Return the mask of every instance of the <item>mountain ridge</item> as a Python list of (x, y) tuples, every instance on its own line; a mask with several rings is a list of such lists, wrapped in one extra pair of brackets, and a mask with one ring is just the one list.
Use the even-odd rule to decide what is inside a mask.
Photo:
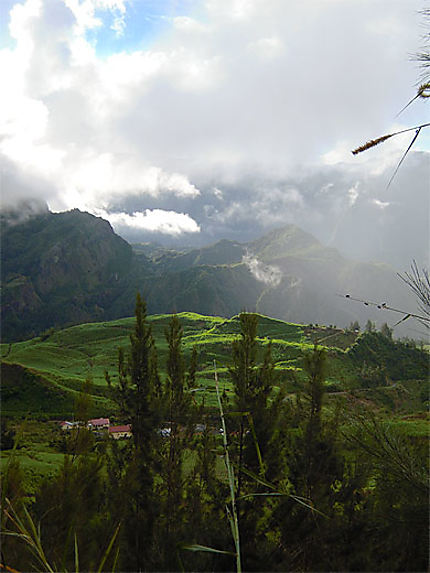
[[(336, 295), (350, 293), (372, 300), (389, 300), (392, 305), (407, 309), (416, 307), (413, 297), (388, 265), (347, 260), (334, 248), (325, 246), (309, 233), (292, 224), (284, 226), (248, 243), (222, 240), (202, 248), (179, 251), (149, 244), (132, 246), (116, 234), (107, 221), (76, 209), (68, 212), (36, 214), (21, 223), (2, 226), (2, 309), (3, 341), (16, 340), (39, 334), (48, 328), (101, 320), (112, 320), (133, 314), (135, 295), (138, 290), (144, 294), (150, 314), (188, 311), (229, 317), (243, 310), (254, 311), (288, 321), (296, 322), (346, 325), (353, 321), (376, 320), (369, 310)], [(391, 319), (385, 314), (383, 321)]]

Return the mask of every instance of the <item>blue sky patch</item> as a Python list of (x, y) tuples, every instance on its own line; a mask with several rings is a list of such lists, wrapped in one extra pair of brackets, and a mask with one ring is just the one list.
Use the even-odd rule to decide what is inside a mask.
[(95, 14), (103, 21), (103, 27), (88, 31), (86, 36), (89, 41), (94, 44), (98, 56), (105, 57), (113, 53), (125, 51), (130, 52), (136, 50), (148, 49), (172, 27), (173, 19), (179, 16), (189, 16), (197, 5), (197, 1), (183, 0), (129, 0), (124, 20), (125, 26), (122, 34), (118, 34), (112, 27), (115, 17), (112, 13), (105, 11), (99, 11)]
[[(97, 10), (95, 15), (103, 22), (103, 26), (87, 31), (86, 38), (94, 45), (98, 56), (105, 57), (111, 54), (124, 51), (128, 52), (149, 48), (170, 29), (174, 18), (180, 16), (191, 16), (198, 7), (200, 3), (195, 0), (129, 0), (126, 4), (126, 13), (124, 17), (125, 27), (122, 35), (118, 34), (112, 27), (116, 16), (120, 14), (104, 10)], [(0, 19), (0, 48), (15, 48), (15, 40), (9, 35), (9, 14), (14, 5), (22, 3), (15, 0), (0, 0), (2, 17)]]

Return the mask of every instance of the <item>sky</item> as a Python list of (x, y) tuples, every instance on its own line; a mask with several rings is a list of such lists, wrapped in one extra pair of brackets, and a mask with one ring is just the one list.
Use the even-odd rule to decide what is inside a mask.
[(77, 208), (108, 219), (119, 234), (132, 241), (155, 240), (171, 244), (205, 245), (224, 237), (244, 242), (287, 223), (296, 224), (352, 257), (387, 261), (402, 269), (413, 259), (428, 261), (429, 225), (430, 129), (423, 130), (390, 187), (386, 187), (414, 132), (396, 137), (356, 157), (350, 151), (370, 139), (429, 121), (427, 102), (416, 101), (398, 116), (398, 112), (415, 95), (421, 71), (413, 55), (422, 50), (427, 32), (421, 10), (429, 5), (423, 0), (24, 0), (0, 0), (0, 72), (3, 79), (0, 94), (0, 180), (2, 205), (5, 209), (29, 199), (45, 201), (53, 212)]

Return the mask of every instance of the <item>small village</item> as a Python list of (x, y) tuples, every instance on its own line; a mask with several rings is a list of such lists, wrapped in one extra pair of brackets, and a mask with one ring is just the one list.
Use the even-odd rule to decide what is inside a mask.
[(107, 435), (111, 438), (116, 440), (123, 439), (128, 439), (132, 437), (131, 424), (119, 425), (110, 425), (110, 418), (96, 418), (94, 419), (90, 419), (86, 424), (81, 421), (61, 421), (59, 424), (61, 430), (66, 431), (70, 431), (76, 428), (86, 427), (89, 430), (101, 437)]
[[(111, 425), (110, 418), (97, 418), (91, 419), (86, 423), (82, 421), (62, 421), (58, 423), (61, 430), (66, 432), (78, 428), (85, 428), (94, 433), (96, 437), (108, 437), (116, 440), (123, 439), (130, 439), (132, 436), (132, 429), (131, 424), (115, 425)], [(162, 427), (157, 430), (161, 437), (170, 437), (172, 422), (166, 422)], [(194, 425), (193, 434), (202, 434), (207, 428), (206, 424), (199, 423)], [(209, 428), (211, 434), (223, 434), (223, 428)], [(231, 435), (235, 435), (237, 432), (231, 432)], [(181, 433), (184, 428), (180, 428)]]

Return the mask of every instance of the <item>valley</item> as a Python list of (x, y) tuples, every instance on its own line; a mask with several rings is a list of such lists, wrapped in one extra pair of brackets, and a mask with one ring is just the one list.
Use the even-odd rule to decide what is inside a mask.
[[(346, 329), (289, 323), (258, 314), (258, 354), (262, 357), (270, 342), (275, 374), (274, 388), (282, 391), (292, 399), (305, 390), (306, 376), (303, 367), (304, 357), (311, 352), (316, 344), (327, 352), (327, 369), (325, 381), (326, 407), (330, 409), (335, 402), (362, 401), (391, 419), (407, 435), (426, 436), (428, 432), (429, 354), (410, 344), (388, 339), (379, 333), (359, 333)], [(86, 380), (91, 380), (91, 416), (109, 416), (114, 423), (124, 422), (105, 377), (107, 371), (114, 387), (118, 382), (118, 350), (128, 348), (135, 321), (133, 317), (107, 322), (84, 324), (58, 330), (23, 342), (3, 343), (0, 348), (2, 360), (2, 415), (16, 428), (37, 427), (35, 435), (44, 434), (43, 426), (53, 441), (58, 432), (58, 420), (74, 420), (76, 401)], [(232, 367), (232, 343), (238, 340), (240, 329), (239, 315), (228, 319), (191, 313), (178, 313), (183, 333), (181, 348), (186, 366), (190, 363), (192, 352), (196, 348), (197, 362), (193, 399), (216, 421), (218, 414), (214, 374), (216, 369), (222, 391), (228, 403), (233, 402), (234, 390), (229, 371)], [(28, 471), (29, 481), (37, 480), (62, 464), (63, 454), (33, 436), (30, 440), (30, 455), (25, 448), (15, 453)], [(160, 377), (164, 384), (167, 379), (166, 368), (168, 349), (165, 333), (172, 315), (149, 315), (148, 320), (157, 350)], [(11, 453), (5, 451), (3, 464)], [(45, 457), (52, 461), (44, 465)], [(31, 462), (32, 455), (39, 462)]]
[[(334, 570), (372, 570), (375, 564), (388, 571), (423, 563), (427, 556), (418, 551), (411, 561), (410, 543), (400, 547), (397, 536), (412, 532), (414, 545), (423, 531), (425, 501), (428, 497), (428, 453), (430, 370), (428, 344), (409, 338), (399, 338), (409, 325), (389, 328), (390, 311), (347, 300), (342, 294), (353, 293), (408, 309), (417, 303), (412, 294), (387, 265), (352, 262), (292, 224), (245, 244), (225, 240), (201, 249), (172, 250), (150, 243), (131, 245), (116, 235), (106, 221), (76, 210), (57, 214), (48, 212), (2, 229), (2, 303), (3, 335), (1, 347), (2, 440), (1, 465), (5, 525), (18, 535), (4, 543), (10, 564), (25, 570), (38, 559), (45, 569), (59, 570), (60, 548), (69, 569), (79, 556), (91, 571), (97, 559), (115, 569), (116, 561), (100, 552), (115, 531), (112, 543), (124, 570), (134, 570), (143, 557), (132, 541), (138, 527), (140, 541), (150, 534), (147, 557), (157, 570), (174, 570), (185, 562), (187, 570), (230, 570), (233, 555), (228, 516), (236, 510), (243, 532), (242, 556), (248, 567), (312, 571), (321, 563)], [(109, 418), (110, 425), (131, 428), (130, 438), (109, 439), (109, 433), (88, 430), (90, 418)], [(39, 547), (36, 552), (22, 551), (21, 540)], [(257, 538), (267, 547), (258, 557), (254, 551)], [(355, 535), (358, 546), (343, 541)], [(67, 515), (67, 525), (57, 519)]]
[[(350, 293), (364, 300), (385, 301), (392, 306), (412, 312), (417, 308), (414, 296), (389, 265), (348, 260), (333, 248), (325, 247), (312, 236), (294, 225), (287, 225), (251, 242), (242, 244), (225, 240), (200, 249), (174, 250), (151, 244), (130, 245), (114, 233), (108, 222), (76, 209), (68, 212), (36, 215), (21, 223), (3, 224), (1, 228), (2, 251), (1, 256), (3, 342), (27, 339), (41, 334), (52, 327), (59, 328), (79, 323), (108, 321), (133, 315), (133, 299), (137, 291), (142, 292), (150, 314), (192, 312), (229, 318), (244, 310), (274, 317), (288, 322), (336, 325), (342, 328), (357, 320), (363, 325), (369, 319), (379, 326), (392, 318), (386, 311), (372, 312), (364, 305), (345, 300), (344, 295)], [(398, 336), (411, 335), (407, 324), (400, 324), (395, 331)]]

